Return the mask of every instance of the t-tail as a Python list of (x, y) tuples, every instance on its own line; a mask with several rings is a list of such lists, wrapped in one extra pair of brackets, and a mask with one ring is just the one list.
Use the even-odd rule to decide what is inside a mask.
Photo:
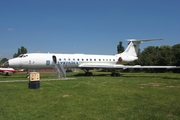
[(140, 43), (151, 41), (160, 40), (164, 40), (162, 39), (153, 39), (143, 40), (129, 39), (129, 41), (128, 39), (129, 43), (127, 47), (123, 53), (119, 54), (117, 54), (117, 57), (119, 57), (118, 59), (118, 63), (121, 64), (125, 64), (131, 62), (132, 62), (138, 59), (138, 55), (137, 57), (138, 54)]
[(120, 54), (123, 55), (137, 57), (139, 49), (140, 42), (141, 43), (151, 41), (162, 40), (164, 39), (155, 39), (141, 40), (132, 39), (128, 39), (129, 43), (127, 47), (123, 53)]

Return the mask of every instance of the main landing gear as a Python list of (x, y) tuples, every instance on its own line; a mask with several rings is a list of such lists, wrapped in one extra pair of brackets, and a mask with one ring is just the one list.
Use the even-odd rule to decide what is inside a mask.
[(27, 68), (26, 73), (26, 78), (29, 78), (29, 70)]
[(113, 77), (117, 76), (115, 77), (120, 77), (120, 73), (116, 72), (117, 71), (112, 71), (111, 76), (115, 76)]
[(93, 76), (93, 73), (91, 72), (88, 71), (90, 70), (84, 69), (85, 75), (86, 76)]
[[(86, 76), (93, 76), (93, 73), (91, 71), (90, 73), (88, 69), (84, 69), (85, 75)], [(113, 70), (111, 74), (111, 76), (116, 77), (120, 77), (120, 73), (117, 72)]]
[(9, 76), (9, 73), (7, 72), (5, 72), (5, 76)]

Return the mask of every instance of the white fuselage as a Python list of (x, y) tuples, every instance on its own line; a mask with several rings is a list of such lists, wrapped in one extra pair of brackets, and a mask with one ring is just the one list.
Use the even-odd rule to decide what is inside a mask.
[[(90, 65), (108, 65), (125, 64), (125, 63), (133, 61), (137, 59), (137, 57), (129, 58), (128, 59), (130, 60), (126, 61), (119, 61), (120, 56), (121, 58), (120, 54), (114, 55), (95, 55), (77, 54), (62, 54), (44, 53), (31, 53), (29, 54), (24, 54), (19, 56), (19, 57), (11, 59), (8, 61), (10, 66), (14, 68), (33, 69), (52, 69), (54, 65), (53, 59), (52, 57), (53, 55), (56, 56), (58, 65), (59, 64), (62, 64), (64, 68), (78, 68), (80, 64), (81, 65), (83, 64)], [(125, 57), (126, 59), (128, 58), (126, 57)]]

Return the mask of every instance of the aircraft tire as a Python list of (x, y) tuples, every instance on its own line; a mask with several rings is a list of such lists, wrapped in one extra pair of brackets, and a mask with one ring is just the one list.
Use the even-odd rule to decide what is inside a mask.
[(85, 75), (88, 76), (92, 76), (94, 74), (91, 72), (86, 72)]
[(117, 75), (115, 73), (111, 73), (111, 76), (114, 77)]
[(119, 77), (120, 75), (120, 73), (111, 73), (111, 76), (114, 77)]
[(120, 77), (120, 73), (116, 73), (116, 77)]

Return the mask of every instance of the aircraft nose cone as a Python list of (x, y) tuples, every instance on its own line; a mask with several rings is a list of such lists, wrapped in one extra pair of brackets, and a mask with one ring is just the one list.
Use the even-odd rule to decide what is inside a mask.
[(10, 66), (8, 67), (16, 68), (20, 68), (21, 66), (21, 59), (17, 58), (12, 58), (14, 59), (9, 59), (7, 64), (6, 62), (6, 64)]

